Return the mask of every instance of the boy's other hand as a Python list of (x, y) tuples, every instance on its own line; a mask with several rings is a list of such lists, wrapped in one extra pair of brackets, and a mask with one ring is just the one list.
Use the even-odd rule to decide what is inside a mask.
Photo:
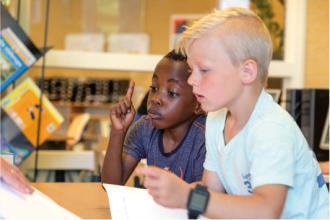
[(116, 104), (111, 108), (110, 113), (110, 117), (112, 125), (111, 129), (118, 130), (127, 130), (133, 120), (135, 115), (135, 111), (134, 107), (132, 103), (132, 98), (134, 90), (134, 81), (131, 80), (126, 94), (124, 98), (123, 98)]
[(0, 180), (1, 182), (5, 182), (7, 184), (15, 190), (21, 193), (27, 194), (31, 194), (34, 190), (21, 172), (18, 168), (10, 164), (1, 157), (0, 158)]
[(152, 166), (147, 167), (142, 167), (137, 169), (137, 173), (145, 176), (144, 182), (144, 186), (147, 188), (149, 193), (157, 203), (166, 207), (173, 208), (186, 208), (186, 205), (189, 193), (192, 186), (181, 179), (174, 174), (168, 171)]

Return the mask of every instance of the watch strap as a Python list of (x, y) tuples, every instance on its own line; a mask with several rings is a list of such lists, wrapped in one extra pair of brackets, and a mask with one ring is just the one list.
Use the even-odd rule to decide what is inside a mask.
[(191, 210), (189, 211), (188, 212), (188, 218), (191, 219), (197, 219), (200, 214), (200, 213), (196, 211)]

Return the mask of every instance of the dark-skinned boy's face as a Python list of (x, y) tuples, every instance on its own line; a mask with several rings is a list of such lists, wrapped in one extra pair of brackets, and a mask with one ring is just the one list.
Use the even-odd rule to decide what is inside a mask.
[(157, 66), (153, 75), (152, 82), (149, 92), (147, 108), (148, 108), (148, 115), (152, 120), (153, 125), (157, 128), (160, 129), (174, 128), (183, 123), (190, 120), (195, 114), (197, 103), (196, 99), (192, 92), (192, 87), (187, 83), (188, 73), (188, 66), (185, 62), (179, 61), (174, 61), (164, 57)]

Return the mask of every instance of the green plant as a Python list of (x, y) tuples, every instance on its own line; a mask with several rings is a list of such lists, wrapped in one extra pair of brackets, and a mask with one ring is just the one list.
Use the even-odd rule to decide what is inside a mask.
[[(265, 23), (270, 32), (272, 38), (273, 48), (273, 59), (277, 59), (278, 60), (283, 59), (284, 49), (284, 27), (283, 27), (275, 20), (275, 16), (274, 12), (273, 7), (269, 0), (251, 0), (251, 7), (261, 18)], [(278, 0), (278, 1), (284, 8), (284, 0)]]

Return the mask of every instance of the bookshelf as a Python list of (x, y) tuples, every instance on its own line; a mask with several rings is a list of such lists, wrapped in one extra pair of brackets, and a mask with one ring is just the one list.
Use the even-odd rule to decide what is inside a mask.
[(109, 121), (109, 112), (112, 105), (111, 103), (107, 104), (87, 104), (67, 102), (56, 101), (51, 103), (55, 104), (54, 105), (61, 113), (65, 119), (64, 122), (60, 128), (52, 134), (48, 140), (51, 141), (61, 142), (65, 142), (67, 138), (67, 132), (71, 122), (75, 117), (83, 113), (90, 113), (90, 119), (81, 138), (85, 141), (90, 142), (98, 142), (98, 138), (101, 136), (100, 125), (100, 121)]

